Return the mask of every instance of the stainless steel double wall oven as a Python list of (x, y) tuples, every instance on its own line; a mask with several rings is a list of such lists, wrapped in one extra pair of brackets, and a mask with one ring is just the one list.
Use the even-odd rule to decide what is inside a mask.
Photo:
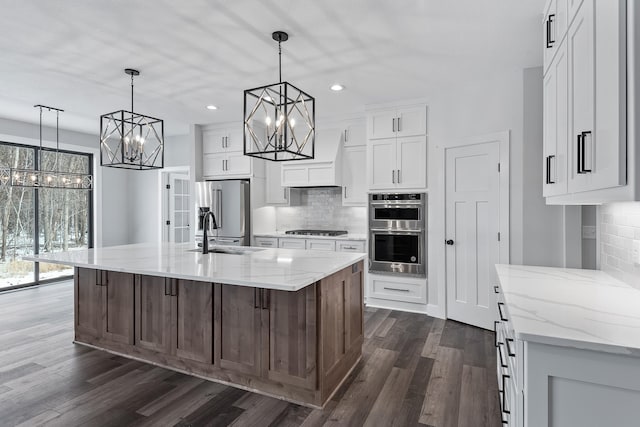
[(386, 194), (369, 194), (369, 271), (373, 273), (390, 273), (407, 274), (417, 276), (426, 276), (426, 197), (425, 193), (395, 194), (384, 193)]

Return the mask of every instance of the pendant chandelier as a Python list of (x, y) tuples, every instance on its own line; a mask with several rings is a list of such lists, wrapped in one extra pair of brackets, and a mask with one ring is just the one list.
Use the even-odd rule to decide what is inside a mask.
[(279, 67), (279, 83), (249, 89), (244, 91), (244, 154), (251, 156), (273, 161), (284, 161), (310, 159), (314, 159), (315, 129), (315, 99), (303, 91), (282, 79), (281, 43), (288, 40), (288, 33), (281, 31), (277, 31), (271, 34), (273, 39), (278, 42)]
[[(34, 169), (10, 169), (10, 185), (18, 187), (29, 187), (50, 188), (69, 189), (92, 190), (92, 175), (84, 173), (78, 173), (59, 170), (59, 113), (65, 111), (57, 108), (40, 105), (33, 106), (40, 110), (39, 131), (39, 149), (37, 153), (38, 168)], [(54, 163), (53, 168), (47, 170), (43, 169), (43, 158), (45, 151), (43, 150), (42, 139), (43, 128), (42, 121), (44, 108), (48, 111), (54, 111), (56, 114), (56, 145)]]
[(100, 162), (101, 166), (140, 170), (164, 168), (164, 128), (162, 120), (134, 112), (134, 77), (141, 73), (137, 70), (128, 68), (124, 70), (127, 75), (131, 76), (131, 111), (121, 110), (100, 116)]

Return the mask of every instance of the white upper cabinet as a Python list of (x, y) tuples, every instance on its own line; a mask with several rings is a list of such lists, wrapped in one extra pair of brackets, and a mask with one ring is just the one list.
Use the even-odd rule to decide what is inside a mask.
[(560, 45), (563, 41), (567, 31), (568, 19), (568, 0), (548, 0), (545, 9), (543, 22), (544, 64), (544, 70), (547, 70)]
[(342, 202), (343, 206), (367, 206), (366, 176), (365, 172), (366, 168), (366, 146), (361, 146), (348, 146), (343, 149), (343, 159), (342, 163), (343, 167), (342, 178), (343, 185), (342, 196)]
[[(549, 204), (573, 204), (636, 200), (638, 191), (634, 183), (635, 163), (627, 164), (627, 151), (632, 148), (627, 146), (627, 103), (636, 103), (635, 96), (627, 94), (627, 37), (626, 0), (601, 1), (591, 0), (572, 1), (567, 3), (569, 24), (565, 39), (556, 48), (556, 53), (545, 71), (544, 88), (544, 194)], [(565, 68), (567, 73), (566, 88), (564, 77)], [(565, 101), (568, 113), (565, 120)], [(633, 37), (632, 30), (628, 36)]]
[(344, 123), (341, 136), (341, 143), (343, 147), (356, 146), (365, 146), (367, 142), (366, 129), (366, 124), (365, 120), (352, 120)]
[(369, 190), (394, 190), (403, 189), (424, 190), (427, 186), (427, 151), (426, 128), (426, 105), (398, 107), (387, 110), (375, 110), (370, 112), (368, 116), (368, 130), (367, 161), (368, 186)]
[(396, 108), (387, 110), (373, 111), (369, 114), (368, 121), (368, 139), (374, 139), (422, 135), (426, 134), (426, 111), (424, 106), (412, 106), (414, 107)]
[(369, 114), (368, 121), (368, 130), (367, 135), (368, 139), (392, 138), (396, 136), (396, 129), (397, 111), (393, 108), (392, 110), (376, 111)]
[(204, 127), (202, 134), (203, 160), (203, 177), (208, 179), (215, 178), (236, 178), (251, 177), (253, 172), (253, 159), (243, 154), (243, 135), (241, 126), (236, 126), (214, 127)]
[(543, 197), (563, 194), (567, 193), (567, 168), (568, 162), (567, 153), (569, 132), (568, 127), (568, 72), (567, 43), (563, 42), (560, 47), (556, 59), (544, 78), (543, 87), (544, 116), (543, 121)]
[(289, 205), (289, 188), (283, 187), (281, 184), (281, 164), (278, 162), (267, 161), (265, 167), (266, 178), (265, 181), (265, 203), (268, 205)]
[(341, 130), (336, 128), (328, 129), (322, 128), (316, 130), (315, 149), (315, 155), (313, 160), (300, 160), (283, 162), (281, 169), (281, 182), (283, 186), (288, 187), (338, 186), (341, 186), (342, 160)]

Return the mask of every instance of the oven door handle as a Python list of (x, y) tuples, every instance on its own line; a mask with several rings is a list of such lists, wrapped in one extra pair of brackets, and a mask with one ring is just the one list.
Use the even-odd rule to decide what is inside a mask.
[(398, 235), (407, 234), (419, 234), (424, 232), (424, 230), (422, 229), (400, 229), (396, 228), (392, 229), (383, 229), (371, 228), (370, 231), (373, 232), (377, 233), (394, 234), (400, 234)]

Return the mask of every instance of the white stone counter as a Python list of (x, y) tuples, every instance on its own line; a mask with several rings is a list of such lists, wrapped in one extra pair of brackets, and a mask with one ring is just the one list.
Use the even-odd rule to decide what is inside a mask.
[(524, 340), (556, 345), (640, 356), (640, 290), (626, 284), (599, 270), (570, 269), (513, 265), (496, 265), (496, 269), (510, 319), (517, 338)]
[(216, 246), (232, 250), (251, 250), (245, 254), (231, 254), (190, 252), (194, 247), (193, 243), (176, 244), (168, 243), (151, 244), (145, 243), (29, 256), (24, 260), (39, 261), (88, 268), (218, 283), (291, 291), (297, 291), (313, 283), (365, 258), (365, 254), (306, 250), (276, 249)]

